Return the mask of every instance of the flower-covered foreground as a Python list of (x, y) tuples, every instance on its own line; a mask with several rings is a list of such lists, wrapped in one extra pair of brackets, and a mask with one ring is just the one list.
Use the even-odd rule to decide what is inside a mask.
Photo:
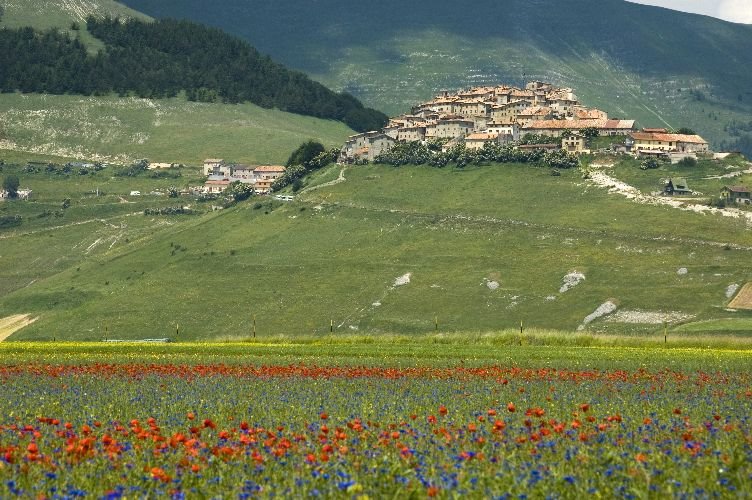
[(0, 498), (17, 496), (41, 498), (174, 496), (199, 497), (337, 496), (350, 498), (395, 496), (552, 497), (723, 497), (749, 494), (752, 489), (752, 374), (657, 371), (571, 371), (504, 368), (379, 368), (291, 366), (92, 364), (88, 365), (24, 365), (0, 367), (2, 387), (0, 434)]

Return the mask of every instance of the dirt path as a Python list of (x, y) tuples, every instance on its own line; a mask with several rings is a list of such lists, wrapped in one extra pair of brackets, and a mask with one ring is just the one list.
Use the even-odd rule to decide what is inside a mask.
[(305, 189), (301, 191), (301, 194), (308, 192), (314, 191), (322, 188), (329, 187), (339, 184), (346, 181), (344, 174), (347, 168), (348, 167), (343, 167), (341, 170), (337, 179), (315, 186), (310, 187)]
[(729, 304), (728, 307), (732, 309), (742, 309), (747, 310), (752, 309), (752, 283), (748, 283), (744, 285), (744, 286)]
[(2, 318), (0, 318), (0, 342), (4, 341), (15, 332), (35, 322), (39, 318), (33, 318), (28, 314), (18, 314)]
[(99, 222), (108, 227), (115, 229), (119, 229), (120, 227), (109, 222), (109, 221), (125, 217), (128, 217), (141, 214), (143, 212), (135, 212), (127, 214), (123, 214), (111, 217), (107, 219), (91, 219), (63, 225), (47, 227), (25, 232), (0, 235), (0, 240), (32, 235), (45, 232), (54, 231), (71, 227), (76, 226)]

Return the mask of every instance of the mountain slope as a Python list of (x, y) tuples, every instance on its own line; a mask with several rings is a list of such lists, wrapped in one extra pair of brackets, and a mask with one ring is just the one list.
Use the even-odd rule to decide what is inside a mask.
[(747, 86), (752, 77), (752, 27), (618, 0), (571, 0), (563, 4), (552, 0), (483, 0), (464, 7), (448, 0), (426, 2), (321, 0), (317, 2), (222, 0), (219, 8), (198, 0), (125, 0), (128, 5), (154, 16), (187, 17), (220, 27), (241, 36), (284, 63), (308, 72), (330, 87), (349, 91), (371, 105), (392, 113), (401, 112), (439, 90), (500, 81), (518, 84), (533, 77), (576, 88), (581, 98), (589, 105), (601, 107), (616, 116), (637, 118), (644, 125), (692, 126), (717, 144), (729, 136), (722, 130), (727, 121), (743, 119), (752, 109), (752, 96)]

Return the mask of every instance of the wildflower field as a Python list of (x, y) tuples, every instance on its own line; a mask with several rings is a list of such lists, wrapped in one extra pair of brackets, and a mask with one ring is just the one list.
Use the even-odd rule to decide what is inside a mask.
[(0, 347), (0, 497), (46, 498), (223, 497), (319, 496), (348, 498), (459, 497), (628, 497), (740, 497), (752, 492), (752, 379), (749, 350), (523, 347), (456, 346), (438, 356), (447, 346), (418, 345), (412, 346), (365, 345), (353, 346), (211, 344), (148, 346), (4, 344)]

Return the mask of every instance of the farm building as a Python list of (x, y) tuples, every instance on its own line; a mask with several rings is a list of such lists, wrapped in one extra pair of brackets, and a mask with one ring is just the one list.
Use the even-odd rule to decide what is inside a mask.
[(749, 188), (742, 186), (724, 186), (721, 190), (721, 198), (730, 203), (743, 204), (748, 204), (752, 203), (752, 193)]
[(664, 189), (664, 193), (667, 195), (685, 195), (693, 193), (688, 187), (686, 179), (682, 178), (673, 178), (669, 179)]

